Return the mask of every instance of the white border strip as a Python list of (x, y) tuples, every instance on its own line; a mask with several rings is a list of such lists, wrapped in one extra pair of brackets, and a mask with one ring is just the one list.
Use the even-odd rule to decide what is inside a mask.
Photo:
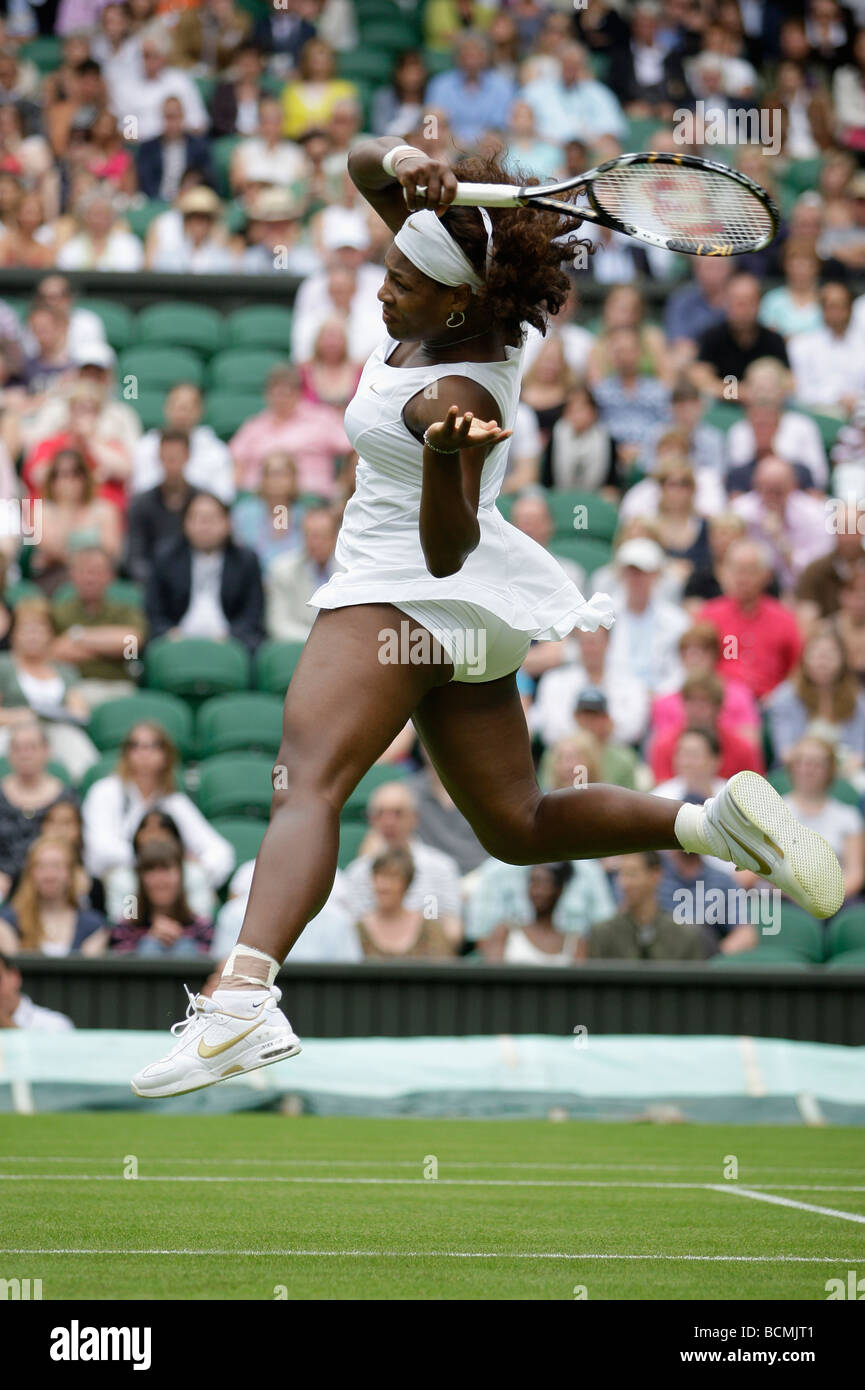
[(825, 1215), (865, 1225), (865, 1215), (852, 1213), (802, 1202), (765, 1192), (733, 1185), (727, 1186), (713, 1185), (710, 1190), (729, 1193), (743, 1197), (805, 1211), (815, 1214)]
[(650, 1253), (634, 1254), (547, 1252), (514, 1252), (498, 1251), (317, 1249), (289, 1248), (259, 1250), (255, 1249), (134, 1248), (126, 1249), (84, 1248), (0, 1248), (0, 1255), (111, 1256), (127, 1257), (156, 1256), (216, 1257), (223, 1258), (243, 1257), (264, 1258), (275, 1257), (421, 1259), (443, 1258), (493, 1260), (578, 1261), (647, 1261), (749, 1263), (789, 1263), (865, 1265), (864, 1255), (804, 1256), (785, 1254), (759, 1255), (718, 1255)]

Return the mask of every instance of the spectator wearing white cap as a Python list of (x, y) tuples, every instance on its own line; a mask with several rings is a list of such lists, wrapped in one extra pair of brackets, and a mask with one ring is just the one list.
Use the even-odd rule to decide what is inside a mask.
[(288, 188), (272, 187), (256, 190), (247, 201), (248, 220), (244, 248), (241, 254), (241, 268), (245, 273), (256, 274), (282, 273), (290, 276), (305, 277), (321, 269), (321, 259), (313, 248), (305, 242), (303, 231), (304, 204)]
[(222, 207), (219, 196), (211, 189), (202, 185), (189, 189), (181, 194), (175, 207), (154, 220), (148, 230), (146, 253), (146, 268), (155, 271), (191, 274), (222, 274), (236, 269), (236, 258), (226, 244), (224, 230), (220, 223)]
[(22, 429), (22, 436), (28, 450), (70, 428), (71, 404), (77, 387), (83, 384), (90, 390), (97, 406), (92, 436), (86, 441), (88, 449), (97, 456), (102, 456), (107, 476), (126, 479), (131, 468), (133, 453), (141, 434), (140, 417), (128, 403), (112, 398), (113, 376), (116, 356), (111, 346), (102, 339), (76, 343), (71, 355), (75, 371), (69, 380), (59, 384), (51, 391), (38, 412)]
[(665, 563), (664, 552), (657, 543), (647, 538), (635, 538), (624, 543), (617, 552), (616, 561), (624, 592), (624, 602), (617, 612), (611, 638), (609, 659), (612, 667), (624, 667), (653, 693), (676, 688), (681, 678), (678, 639), (690, 623), (684, 610), (657, 598), (654, 592)]
[(310, 277), (301, 285), (295, 298), (292, 334), (292, 357), (295, 362), (307, 361), (312, 357), (316, 333), (326, 318), (339, 317), (347, 321), (350, 357), (362, 362), (384, 334), (377, 295), (384, 277), (383, 267), (368, 263), (366, 257), (371, 245), (370, 231), (364, 214), (358, 210), (337, 206), (325, 209), (318, 223), (319, 239), (326, 262), (326, 269)]

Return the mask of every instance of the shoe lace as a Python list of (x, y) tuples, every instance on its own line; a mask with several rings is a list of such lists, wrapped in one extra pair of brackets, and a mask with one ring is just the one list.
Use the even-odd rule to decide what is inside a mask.
[(214, 1006), (211, 1001), (203, 996), (193, 994), (185, 983), (184, 986), (188, 1002), (186, 1015), (183, 1019), (172, 1025), (170, 1031), (174, 1036), (181, 1037), (199, 1014), (213, 1012)]

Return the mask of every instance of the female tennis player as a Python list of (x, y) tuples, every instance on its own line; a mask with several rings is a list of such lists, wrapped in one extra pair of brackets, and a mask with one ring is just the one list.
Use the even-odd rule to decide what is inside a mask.
[(817, 916), (837, 911), (844, 895), (839, 863), (825, 840), (797, 823), (771, 785), (754, 773), (739, 773), (703, 807), (598, 784), (541, 794), (515, 677), (533, 639), (562, 638), (575, 628), (611, 627), (615, 614), (606, 594), (586, 599), (564, 576), (555, 558), (504, 521), (496, 506), (519, 395), (524, 324), (542, 328), (565, 300), (569, 282), (560, 265), (574, 250), (560, 239), (574, 224), (553, 210), (452, 206), (460, 180), (502, 185), (510, 178), (495, 161), (468, 158), (455, 169), (387, 137), (357, 145), (348, 162), (354, 183), (395, 234), (379, 295), (387, 335), (368, 360), (346, 415), (346, 430), (359, 456), (356, 490), (346, 509), (335, 557), (340, 568), (311, 600), (320, 609), (287, 693), (270, 824), (259, 853), (243, 927), (212, 998), (190, 996), (187, 1017), (172, 1029), (178, 1041), (163, 1059), (142, 1069), (131, 1085), (140, 1097), (162, 1097), (187, 1092), (294, 1055), (301, 1045), (278, 1005), (277, 971), (306, 924), (324, 905), (335, 877), (341, 806), (410, 718), (449, 792), (491, 857), (526, 865), (675, 847), (718, 857), (766, 877)]

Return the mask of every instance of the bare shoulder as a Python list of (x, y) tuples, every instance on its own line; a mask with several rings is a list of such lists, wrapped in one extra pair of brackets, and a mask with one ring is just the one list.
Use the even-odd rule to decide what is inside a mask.
[(411, 427), (421, 432), (430, 425), (444, 419), (451, 406), (457, 406), (460, 416), (468, 412), (484, 420), (494, 419), (498, 424), (502, 425), (501, 410), (493, 395), (478, 382), (461, 375), (450, 375), (436, 379), (410, 399), (405, 406), (404, 415)]

